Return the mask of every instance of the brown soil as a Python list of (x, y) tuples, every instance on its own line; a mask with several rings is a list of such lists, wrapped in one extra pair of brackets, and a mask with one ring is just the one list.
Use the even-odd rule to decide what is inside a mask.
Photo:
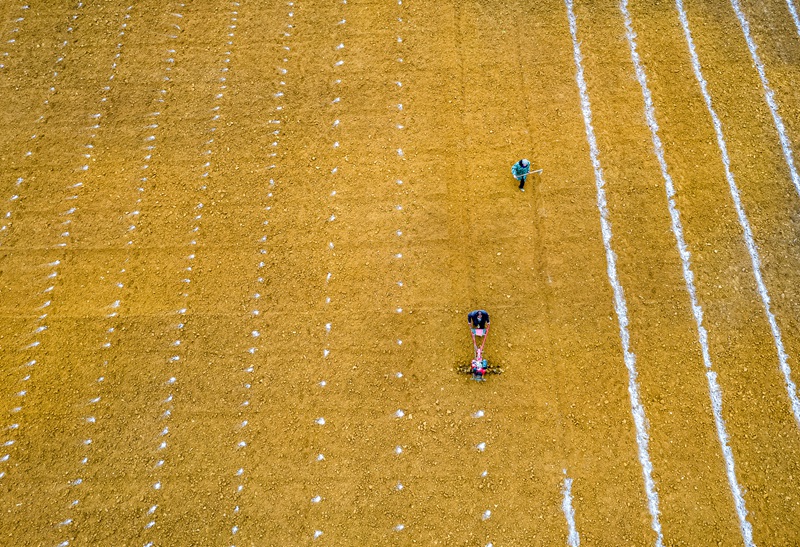
[[(562, 508), (564, 476), (571, 478), (576, 527), (583, 545), (651, 545), (655, 542), (637, 449), (626, 371), (601, 232), (594, 177), (577, 88), (571, 37), (564, 2), (297, 0), (290, 2), (92, 2), (31, 0), (0, 5), (1, 118), (0, 362), (4, 457), (0, 464), (0, 544), (20, 545), (565, 545), (569, 528)], [(574, 7), (606, 186), (619, 277), (625, 292), (666, 545), (741, 545), (742, 539), (714, 423), (703, 362), (658, 168), (617, 2), (584, 2)], [(708, 115), (673, 3), (648, 0), (630, 5), (687, 238), (737, 472), (757, 545), (800, 544), (800, 438)], [(763, 261), (763, 272), (796, 381), (800, 381), (800, 204), (737, 19), (728, 1), (685, 1), (706, 78), (725, 130), (732, 165)], [(800, 150), (800, 39), (783, 0), (743, 2), (796, 153)], [(493, 317), (485, 353), (495, 372), (480, 384), (461, 372), (472, 356), (466, 313), (480, 306)], [(509, 170), (523, 156), (544, 170), (519, 192)]]

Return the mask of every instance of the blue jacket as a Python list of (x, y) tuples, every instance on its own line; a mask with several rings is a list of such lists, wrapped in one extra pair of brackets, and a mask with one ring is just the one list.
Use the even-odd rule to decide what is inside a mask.
[(525, 167), (521, 166), (518, 161), (512, 166), (511, 171), (513, 176), (518, 179), (529, 174), (531, 165), (530, 163)]

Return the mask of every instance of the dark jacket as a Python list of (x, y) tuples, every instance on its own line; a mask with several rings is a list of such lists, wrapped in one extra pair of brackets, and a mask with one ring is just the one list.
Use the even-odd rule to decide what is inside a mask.
[[(468, 313), (468, 321), (470, 325), (474, 328), (480, 329), (484, 329), (489, 322), (490, 322), (489, 315), (485, 310), (476, 310)], [(477, 317), (478, 313), (482, 313), (482, 315), (479, 321)]]

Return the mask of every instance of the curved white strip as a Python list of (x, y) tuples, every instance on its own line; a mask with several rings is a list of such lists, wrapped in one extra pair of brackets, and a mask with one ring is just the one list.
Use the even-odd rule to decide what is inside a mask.
[(587, 138), (590, 148), (590, 155), (594, 170), (597, 190), (597, 201), (607, 262), (607, 273), (613, 290), (615, 309), (618, 320), (624, 360), (629, 376), (628, 389), (631, 402), (631, 409), (636, 429), (636, 437), (639, 458), (642, 469), (652, 528), (656, 534), (656, 546), (663, 546), (663, 538), (659, 517), (659, 500), (652, 474), (652, 467), (648, 448), (649, 442), (647, 418), (640, 400), (635, 355), (631, 350), (626, 305), (623, 289), (618, 279), (616, 264), (616, 257), (611, 247), (611, 224), (609, 220), (604, 187), (605, 183), (592, 122), (591, 106), (583, 73), (582, 57), (577, 36), (577, 29), (572, 0), (565, 0), (568, 14), (576, 67), (576, 78), (579, 90)]
[(676, 193), (673, 182), (667, 168), (663, 146), (658, 133), (659, 128), (656, 120), (652, 97), (635, 41), (636, 36), (627, 6), (627, 0), (621, 0), (620, 8), (623, 13), (627, 39), (637, 79), (641, 87), (644, 101), (646, 121), (650, 130), (654, 149), (665, 184), (672, 229), (681, 259), (683, 274), (695, 321), (704, 364), (707, 372), (706, 376), (718, 438), (723, 455), (730, 489), (733, 495), (741, 532), (745, 545), (749, 547), (754, 546), (751, 525), (747, 520), (747, 512), (741, 490), (736, 477), (733, 454), (728, 442), (728, 436), (722, 413), (722, 392), (712, 368), (707, 332), (703, 324), (703, 310), (698, 301), (691, 264), (690, 254), (684, 236), (680, 214), (674, 199)]

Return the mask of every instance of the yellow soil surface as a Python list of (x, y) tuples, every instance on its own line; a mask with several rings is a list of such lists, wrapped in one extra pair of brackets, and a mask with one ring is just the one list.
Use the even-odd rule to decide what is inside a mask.
[[(9, 546), (346, 545), (566, 545), (570, 529), (563, 505), (567, 478), (580, 545), (652, 545), (657, 542), (645, 488), (581, 102), (566, 6), (563, 2), (374, 0), (223, 1), (9, 0), (0, 4), (0, 200), (0, 429), (0, 544)], [(742, 545), (743, 539), (715, 423), (696, 327), (618, 2), (578, 0), (575, 14), (613, 233), (611, 242), (626, 303), (665, 545)], [(668, 1), (631, 1), (630, 9), (688, 245), (737, 477), (756, 545), (800, 545), (800, 435), (713, 130), (674, 4)], [(763, 275), (795, 381), (800, 381), (800, 202), (735, 11), (726, 0), (686, 0), (685, 7), (762, 263)], [(800, 39), (784, 0), (742, 2), (794, 150), (800, 151)], [(473, 355), (465, 314), (484, 307), (493, 317), (485, 356), (504, 371), (478, 384), (456, 370)], [(509, 167), (523, 156), (542, 169), (519, 193)]]

